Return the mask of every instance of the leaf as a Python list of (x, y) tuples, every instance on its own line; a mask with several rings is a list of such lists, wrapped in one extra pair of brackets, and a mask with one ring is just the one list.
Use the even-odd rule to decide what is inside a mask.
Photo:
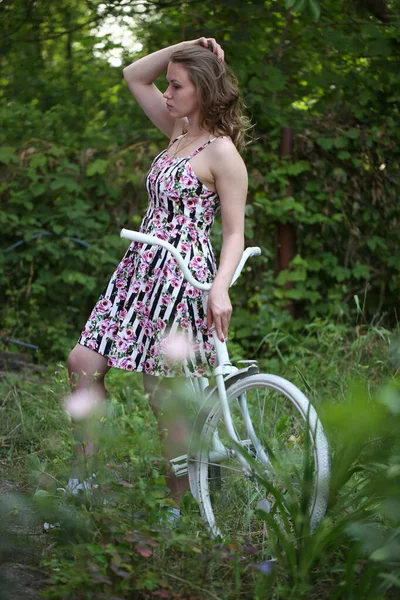
[(289, 10), (290, 9), (293, 7), (296, 1), (297, 0), (285, 0), (285, 8)]
[(310, 171), (311, 169), (309, 162), (304, 160), (301, 160), (289, 165), (287, 169), (288, 174), (291, 175), (297, 175), (302, 173), (306, 171)]
[(34, 500), (39, 500), (47, 499), (50, 495), (48, 491), (42, 489), (38, 489), (35, 493), (33, 497)]
[(121, 480), (116, 483), (119, 483), (117, 484), (129, 489), (130, 489), (134, 487), (134, 485), (126, 481), (122, 480)]
[(282, 71), (278, 67), (268, 66), (267, 71), (267, 77), (264, 85), (266, 89), (272, 92), (277, 92), (281, 91), (285, 88), (286, 82), (286, 78)]
[(128, 572), (120, 568), (114, 564), (111, 564), (110, 569), (119, 577), (123, 579), (130, 579), (132, 575)]
[(17, 156), (15, 154), (15, 148), (7, 146), (2, 146), (4, 147), (0, 147), (0, 162), (5, 163), (3, 164), (8, 164), (12, 162), (18, 162)]
[(332, 148), (333, 146), (334, 140), (330, 138), (318, 138), (316, 141), (323, 149), (328, 150)]
[(318, 21), (320, 16), (320, 8), (319, 3), (315, 0), (309, 0), (309, 6), (314, 19), (314, 21)]
[(106, 172), (108, 165), (108, 161), (107, 161), (103, 159), (97, 159), (90, 164), (89, 165), (87, 169), (87, 175), (90, 177), (96, 174), (103, 174)]
[(348, 141), (346, 137), (342, 136), (338, 136), (334, 141), (334, 144), (336, 148), (343, 148), (347, 146), (348, 145)]
[(367, 265), (359, 264), (357, 264), (352, 270), (353, 276), (357, 279), (369, 279), (370, 277), (370, 273), (369, 269)]
[(306, 5), (306, 0), (297, 0), (293, 7), (293, 11), (300, 14), (301, 13), (302, 13)]
[(170, 594), (170, 593), (167, 589), (163, 589), (161, 588), (152, 592), (152, 595), (155, 596), (162, 598), (167, 598), (167, 599), (171, 597)]
[(142, 542), (138, 542), (135, 546), (136, 551), (143, 557), (145, 558), (149, 558), (153, 553), (153, 551), (146, 543)]

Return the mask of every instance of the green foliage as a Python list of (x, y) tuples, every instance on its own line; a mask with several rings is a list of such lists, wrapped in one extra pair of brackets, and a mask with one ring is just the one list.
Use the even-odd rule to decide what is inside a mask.
[[(146, 203), (143, 181), (152, 157), (166, 144), (146, 120), (122, 80), (121, 68), (109, 65), (106, 53), (121, 47), (109, 34), (95, 35), (97, 28), (111, 16), (116, 24), (133, 17), (136, 37), (143, 45), (143, 51), (123, 52), (123, 64), (163, 45), (206, 34), (221, 40), (255, 123), (254, 140), (244, 155), (250, 175), (246, 230), (247, 243), (262, 246), (264, 256), (248, 270), (232, 294), (235, 308), (233, 327), (238, 341), (252, 347), (273, 323), (286, 321), (280, 314), (289, 303), (295, 303), (297, 319), (355, 317), (357, 309), (351, 298), (365, 296), (364, 311), (367, 322), (383, 313), (392, 324), (400, 285), (398, 251), (399, 236), (398, 103), (400, 95), (395, 59), (398, 42), (398, 5), (391, 2), (382, 22), (379, 14), (349, 4), (346, 15), (337, 3), (321, 4), (315, 0), (277, 2), (186, 2), (179, 7), (172, 3), (148, 3), (139, 10), (137, 3), (121, 6), (119, 2), (60, 2), (49, 8), (47, 3), (10, 0), (1, 3), (2, 51), (2, 107), (0, 111), (0, 177), (2, 244), (0, 286), (1, 335), (39, 344), (42, 353), (62, 357), (75, 338), (126, 246), (117, 239), (120, 226), (138, 228)], [(288, 270), (279, 273), (276, 256), (277, 232), (283, 222), (291, 228), (297, 241), (296, 255)], [(279, 158), (280, 127), (294, 128), (293, 158)], [(219, 251), (221, 230), (216, 226), (214, 244)], [(71, 237), (92, 244), (86, 250)], [(22, 238), (26, 243), (4, 253)]]

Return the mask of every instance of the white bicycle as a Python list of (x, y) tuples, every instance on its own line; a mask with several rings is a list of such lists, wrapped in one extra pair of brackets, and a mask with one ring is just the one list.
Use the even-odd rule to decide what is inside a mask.
[[(188, 474), (191, 492), (198, 502), (202, 516), (214, 535), (228, 536), (242, 534), (254, 542), (261, 542), (267, 535), (263, 510), (281, 522), (288, 523), (294, 511), (289, 508), (295, 506), (309, 514), (309, 524), (312, 531), (325, 515), (329, 490), (330, 464), (328, 444), (322, 426), (315, 409), (303, 393), (290, 382), (276, 375), (260, 373), (255, 360), (242, 360), (238, 368), (231, 364), (226, 343), (220, 341), (213, 331), (218, 364), (213, 370), (214, 386), (205, 378), (188, 378), (188, 384), (201, 404), (195, 422), (188, 453), (170, 461), (172, 469), (177, 477)], [(177, 260), (187, 281), (201, 291), (209, 292), (211, 284), (199, 282), (194, 278), (177, 249), (167, 242), (143, 233), (122, 229), (121, 237), (150, 246), (158, 245), (167, 249)], [(235, 283), (249, 257), (259, 255), (262, 251), (257, 247), (246, 249), (233, 277), (231, 285)]]

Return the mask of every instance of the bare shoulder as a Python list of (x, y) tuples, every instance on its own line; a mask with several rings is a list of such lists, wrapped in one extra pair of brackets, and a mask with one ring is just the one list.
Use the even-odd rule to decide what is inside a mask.
[(244, 161), (230, 138), (226, 136), (216, 139), (210, 146), (210, 157), (212, 161), (212, 171), (217, 175), (222, 172), (226, 172), (230, 173), (237, 172), (242, 175), (247, 175), (247, 170)]

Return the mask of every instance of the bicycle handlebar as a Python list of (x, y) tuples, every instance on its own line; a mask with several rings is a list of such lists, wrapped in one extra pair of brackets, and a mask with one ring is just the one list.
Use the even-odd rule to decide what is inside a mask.
[[(122, 229), (119, 236), (136, 242), (152, 245), (157, 245), (165, 248), (174, 256), (183, 272), (185, 279), (194, 287), (202, 291), (210, 291), (213, 283), (203, 283), (194, 278), (184, 261), (178, 250), (168, 242), (165, 241), (154, 236), (131, 230), (126, 229)], [(258, 247), (249, 247), (244, 252), (234, 274), (230, 285), (234, 284), (238, 278), (247, 260), (252, 256), (257, 256), (261, 254), (261, 249)]]

